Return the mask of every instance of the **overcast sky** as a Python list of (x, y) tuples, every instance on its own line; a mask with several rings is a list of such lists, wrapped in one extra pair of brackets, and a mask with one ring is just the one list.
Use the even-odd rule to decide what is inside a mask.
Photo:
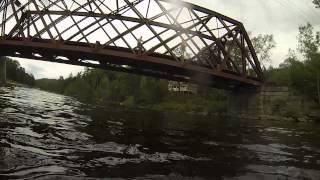
[[(242, 22), (248, 31), (252, 32), (253, 35), (262, 34), (273, 34), (277, 45), (273, 52), (272, 61), (273, 66), (279, 65), (286, 57), (289, 48), (296, 49), (297, 43), (298, 27), (309, 22), (314, 26), (316, 30), (320, 30), (320, 9), (316, 9), (312, 3), (312, 0), (267, 0), (269, 1), (261, 0), (185, 0), (218, 12), (224, 14)], [(61, 75), (66, 77), (71, 73), (75, 74), (83, 69), (83, 67), (74, 66), (61, 64), (30, 60), (23, 60), (19, 59), (19, 61), (25, 69), (35, 75), (36, 79), (43, 78), (57, 78)]]

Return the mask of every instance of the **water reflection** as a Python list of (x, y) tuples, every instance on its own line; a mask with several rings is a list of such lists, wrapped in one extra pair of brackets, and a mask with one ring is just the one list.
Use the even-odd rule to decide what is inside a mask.
[(72, 98), (33, 89), (21, 88), (0, 90), (0, 179), (15, 178), (64, 179), (93, 178), (139, 179), (304, 179), (320, 179), (320, 125), (314, 124), (279, 122), (256, 122), (247, 120), (209, 117), (179, 113), (159, 112), (137, 109), (125, 109), (121, 107), (85, 105)]

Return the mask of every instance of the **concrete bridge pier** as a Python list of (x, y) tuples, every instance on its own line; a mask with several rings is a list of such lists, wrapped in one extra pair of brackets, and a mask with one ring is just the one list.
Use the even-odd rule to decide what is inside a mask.
[(263, 102), (263, 98), (261, 95), (263, 87), (258, 89), (250, 91), (243, 90), (239, 91), (234, 91), (231, 93), (231, 97), (229, 101), (230, 112), (235, 115), (238, 116), (253, 116), (257, 115), (264, 114), (264, 110), (263, 106), (264, 106)]
[(0, 69), (1, 67), (0, 72), (0, 81), (1, 85), (5, 85), (6, 83), (6, 60), (5, 56), (0, 56)]
[(306, 101), (303, 97), (295, 95), (290, 92), (288, 87), (270, 86), (264, 86), (254, 91), (247, 91), (233, 92), (230, 101), (231, 112), (237, 115), (250, 116), (248, 117), (256, 118), (260, 116), (264, 116), (267, 115), (272, 116), (276, 114), (281, 115), (286, 114), (288, 110), (287, 108), (292, 104), (296, 104), (300, 107), (303, 107), (302, 102)]

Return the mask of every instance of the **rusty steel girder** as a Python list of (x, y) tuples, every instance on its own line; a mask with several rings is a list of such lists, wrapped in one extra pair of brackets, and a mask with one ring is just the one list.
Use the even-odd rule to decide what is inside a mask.
[(191, 82), (226, 88), (237, 86), (260, 86), (263, 79), (263, 74), (256, 54), (249, 37), (242, 23), (221, 14), (193, 4), (175, 0), (0, 0), (0, 55), (26, 58), (114, 70), (154, 76), (168, 79)]

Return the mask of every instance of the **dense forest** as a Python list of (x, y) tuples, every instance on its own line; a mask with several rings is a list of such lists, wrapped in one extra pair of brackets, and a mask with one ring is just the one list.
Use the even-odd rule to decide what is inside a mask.
[[(22, 84), (33, 86), (35, 85), (35, 79), (33, 75), (29, 73), (26, 72), (24, 68), (20, 66), (19, 62), (10, 58), (6, 57), (4, 57), (6, 61), (6, 71), (7, 81), (10, 82)], [(0, 72), (2, 75), (3, 67), (4, 63), (1, 63), (0, 66)]]

